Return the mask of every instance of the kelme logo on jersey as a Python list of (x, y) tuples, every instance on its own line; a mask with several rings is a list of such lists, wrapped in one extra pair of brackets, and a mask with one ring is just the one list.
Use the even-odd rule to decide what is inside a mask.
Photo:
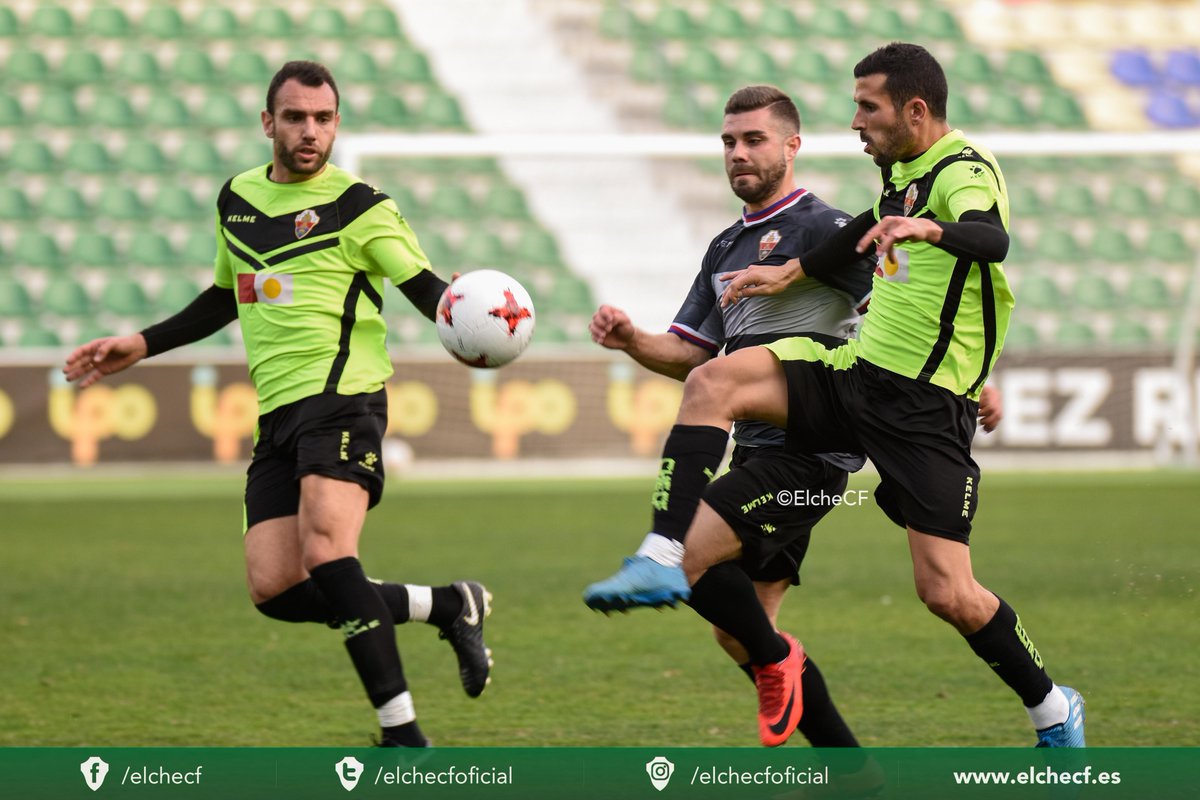
[(313, 209), (306, 209), (298, 214), (295, 219), (295, 224), (294, 231), (297, 239), (302, 239), (319, 223), (320, 218)]
[(762, 236), (759, 243), (758, 252), (758, 258), (760, 261), (768, 257), (775, 248), (781, 239), (780, 232), (776, 229), (772, 229)]
[(909, 255), (907, 251), (897, 248), (893, 249), (880, 255), (875, 270), (875, 274), (891, 282), (907, 283), (909, 279)]
[(916, 183), (909, 185), (904, 198), (903, 213), (905, 217), (909, 216), (915, 204), (918, 197), (918, 189)]
[(258, 302), (274, 304), (290, 304), (293, 300), (293, 275), (287, 274), (242, 273), (237, 275), (239, 303), (253, 303)]

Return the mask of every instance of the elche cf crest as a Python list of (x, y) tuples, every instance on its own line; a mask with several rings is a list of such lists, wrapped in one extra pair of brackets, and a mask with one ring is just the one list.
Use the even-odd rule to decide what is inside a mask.
[(918, 189), (916, 183), (909, 185), (904, 197), (903, 216), (909, 216), (915, 205), (918, 195)]
[(302, 239), (319, 223), (320, 219), (319, 215), (312, 209), (306, 209), (298, 214), (295, 219), (295, 223), (294, 232), (297, 239)]
[(781, 235), (777, 229), (772, 229), (761, 237), (758, 248), (758, 259), (761, 261), (769, 256), (781, 240)]

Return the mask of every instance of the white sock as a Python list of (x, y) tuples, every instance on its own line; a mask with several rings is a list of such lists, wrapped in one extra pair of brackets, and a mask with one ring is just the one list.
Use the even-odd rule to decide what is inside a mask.
[(1043, 730), (1066, 721), (1069, 714), (1069, 703), (1066, 696), (1057, 685), (1053, 685), (1051, 689), (1042, 702), (1035, 706), (1026, 708), (1036, 730)]
[(408, 723), (416, 720), (414, 705), (410, 691), (404, 691), (380, 707), (376, 709), (381, 727), (388, 728)]
[(637, 555), (647, 557), (664, 566), (671, 567), (681, 566), (684, 553), (684, 545), (680, 542), (652, 532), (647, 535), (638, 550)]
[(432, 607), (432, 588), (428, 586), (410, 585), (406, 583), (406, 589), (408, 594), (409, 620), (415, 622), (428, 622)]

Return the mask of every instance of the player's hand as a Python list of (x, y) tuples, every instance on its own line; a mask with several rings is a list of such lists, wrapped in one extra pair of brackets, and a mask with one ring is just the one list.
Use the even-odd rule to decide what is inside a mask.
[(594, 342), (609, 349), (623, 350), (627, 349), (633, 339), (636, 329), (632, 322), (623, 310), (607, 305), (601, 305), (594, 314), (589, 326), (589, 331)]
[(978, 420), (984, 431), (989, 433), (995, 430), (1003, 418), (1002, 396), (999, 390), (990, 385), (985, 385), (981, 391), (978, 412)]
[(933, 220), (898, 216), (885, 216), (876, 223), (859, 241), (856, 248), (858, 252), (865, 254), (874, 240), (876, 254), (885, 254), (894, 259), (893, 246), (898, 243), (913, 241), (924, 241), (935, 244), (941, 240), (942, 230)]
[(794, 282), (805, 277), (804, 271), (798, 259), (791, 259), (782, 265), (772, 266), (757, 264), (738, 271), (723, 274), (718, 277), (727, 284), (720, 298), (720, 304), (723, 309), (745, 297), (779, 294)]
[(91, 386), (103, 377), (126, 369), (147, 356), (147, 346), (143, 336), (139, 333), (126, 336), (99, 338), (77, 347), (67, 358), (62, 372), (69, 381), (79, 381), (80, 388)]

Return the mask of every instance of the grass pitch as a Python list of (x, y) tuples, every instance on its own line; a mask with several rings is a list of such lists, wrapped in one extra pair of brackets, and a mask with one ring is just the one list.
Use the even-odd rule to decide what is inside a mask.
[[(240, 538), (241, 478), (70, 478), (54, 481), (0, 480), (0, 564), (0, 745), (158, 745), (353, 746), (366, 744), (376, 724), (336, 632), (317, 625), (285, 625), (259, 616), (245, 596)], [(468, 576), (487, 583), (496, 600), (485, 632), (496, 659), (492, 685), (478, 701), (462, 694), (452, 651), (428, 625), (401, 625), (396, 633), (423, 727), (438, 745), (756, 746), (754, 689), (711, 640), (706, 624), (689, 609), (605, 617), (586, 610), (579, 597), (583, 586), (612, 572), (641, 539), (648, 519), (649, 476), (641, 481), (393, 482), (383, 503), (369, 515), (361, 553), (369, 575), (433, 585)], [(1054, 678), (1082, 690), (1088, 701), (1088, 743), (1097, 746), (1200, 746), (1200, 693), (1192, 669), (1200, 644), (1195, 510), (1200, 478), (1190, 473), (985, 475), (973, 546), (976, 576), (1016, 607)], [(932, 617), (914, 597), (904, 536), (870, 505), (837, 509), (817, 528), (799, 589), (792, 591), (780, 619), (820, 664), (843, 713), (866, 746), (1030, 746), (1034, 739), (1018, 702), (948, 626)], [(862, 476), (851, 487), (871, 488), (871, 478)]]

